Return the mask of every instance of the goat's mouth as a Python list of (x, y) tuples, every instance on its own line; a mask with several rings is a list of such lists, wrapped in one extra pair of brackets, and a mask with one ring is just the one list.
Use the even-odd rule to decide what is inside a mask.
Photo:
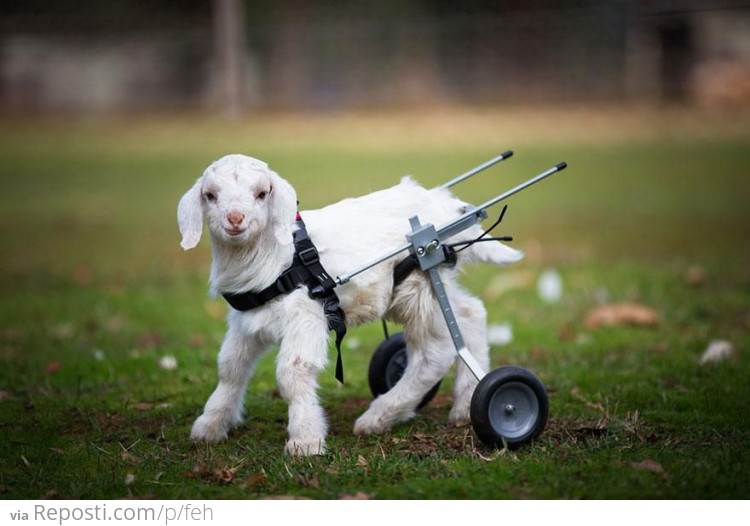
[(226, 234), (231, 237), (236, 237), (241, 235), (247, 231), (247, 228), (230, 228), (224, 227), (223, 229)]

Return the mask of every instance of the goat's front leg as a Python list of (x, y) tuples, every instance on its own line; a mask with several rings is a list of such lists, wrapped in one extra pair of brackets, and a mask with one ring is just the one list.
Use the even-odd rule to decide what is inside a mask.
[(243, 334), (230, 323), (230, 327), (224, 339), (218, 358), (218, 369), (219, 383), (205, 405), (203, 414), (194, 422), (191, 433), (191, 439), (212, 442), (219, 442), (226, 439), (230, 430), (242, 422), (243, 403), (245, 391), (257, 360), (267, 347), (254, 338)]
[(327, 323), (321, 305), (316, 301), (312, 301), (305, 297), (294, 306), (295, 315), (290, 317), (280, 347), (277, 363), (277, 381), (280, 392), (289, 405), (288, 440), (286, 446), (287, 453), (294, 456), (318, 455), (326, 452), (325, 440), (327, 432), (327, 425), (324, 412), (317, 395), (317, 376), (327, 363), (328, 331)]

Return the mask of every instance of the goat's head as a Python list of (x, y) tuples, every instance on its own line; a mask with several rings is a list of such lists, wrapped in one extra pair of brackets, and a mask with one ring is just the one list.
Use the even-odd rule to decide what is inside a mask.
[(296, 208), (296, 194), (291, 185), (271, 170), (265, 162), (242, 155), (228, 155), (212, 163), (180, 200), (178, 206), (178, 223), (182, 238), (181, 245), (185, 250), (195, 247), (200, 240), (204, 222), (215, 241), (233, 245), (252, 244), (262, 232), (271, 231), (278, 243), (285, 245), (292, 243), (292, 230)]

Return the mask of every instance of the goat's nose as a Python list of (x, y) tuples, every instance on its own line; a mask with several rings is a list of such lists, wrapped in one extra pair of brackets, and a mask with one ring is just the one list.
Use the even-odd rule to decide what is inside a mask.
[(234, 211), (227, 214), (227, 219), (231, 225), (235, 227), (239, 227), (242, 223), (245, 217), (244, 213)]

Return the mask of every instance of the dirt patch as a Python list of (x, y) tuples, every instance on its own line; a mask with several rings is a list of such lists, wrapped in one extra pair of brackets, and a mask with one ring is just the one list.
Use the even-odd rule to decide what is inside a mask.
[(398, 452), (416, 455), (420, 457), (444, 457), (468, 452), (472, 453), (476, 452), (475, 444), (478, 442), (470, 427), (457, 428), (453, 427), (445, 427), (432, 433), (415, 432), (406, 437), (392, 437), (390, 441)]
[(90, 439), (98, 435), (105, 440), (118, 440), (122, 437), (133, 436), (156, 439), (162, 437), (164, 428), (172, 423), (162, 416), (147, 416), (141, 415), (133, 416), (125, 415), (120, 413), (81, 411), (77, 409), (70, 409), (65, 412), (65, 416), (60, 427), (60, 434), (66, 436), (80, 436)]

